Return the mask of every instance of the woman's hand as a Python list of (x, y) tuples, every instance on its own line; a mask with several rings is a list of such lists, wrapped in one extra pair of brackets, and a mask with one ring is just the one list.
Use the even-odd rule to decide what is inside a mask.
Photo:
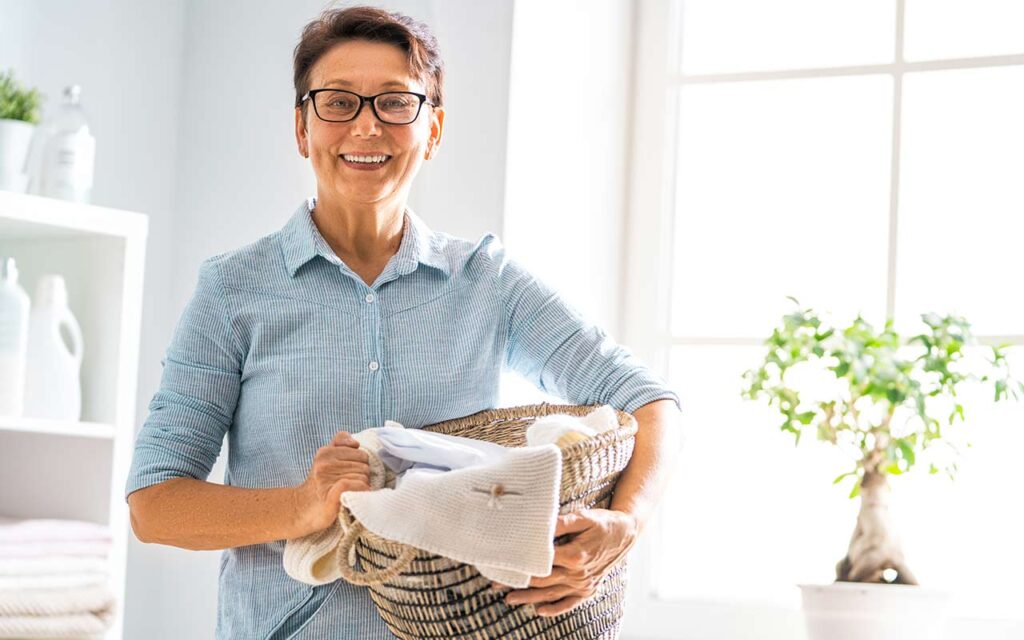
[[(506, 602), (513, 605), (531, 603), (537, 604), (537, 615), (552, 616), (569, 611), (595, 594), (601, 581), (617, 562), (625, 556), (635, 543), (638, 532), (638, 523), (635, 517), (624, 512), (602, 509), (585, 509), (580, 511), (559, 516), (554, 535), (575, 534), (568, 542), (555, 546), (552, 572), (548, 576), (532, 578), (527, 589), (512, 590), (505, 598)], [(504, 586), (493, 583), (497, 587)]]
[(296, 510), (298, 519), (310, 533), (322, 530), (332, 525), (338, 518), (341, 493), (349, 491), (366, 491), (370, 489), (368, 454), (359, 449), (359, 443), (347, 432), (341, 431), (336, 434), (331, 443), (318, 449), (306, 480), (296, 488)]

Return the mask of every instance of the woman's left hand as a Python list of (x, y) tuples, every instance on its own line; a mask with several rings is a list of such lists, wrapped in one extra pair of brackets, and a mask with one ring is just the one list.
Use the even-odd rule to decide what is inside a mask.
[[(575, 534), (568, 542), (555, 546), (552, 571), (548, 576), (531, 578), (528, 588), (509, 591), (505, 599), (508, 604), (516, 605), (534, 603), (538, 615), (553, 616), (569, 611), (596, 593), (601, 581), (617, 562), (625, 556), (635, 543), (638, 533), (638, 522), (634, 516), (620, 511), (601, 509), (586, 509), (559, 516), (554, 535)], [(503, 586), (493, 582), (496, 587)]]

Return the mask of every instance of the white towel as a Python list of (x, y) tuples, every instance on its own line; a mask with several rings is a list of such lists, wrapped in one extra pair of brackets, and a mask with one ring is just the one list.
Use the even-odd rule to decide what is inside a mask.
[(114, 593), (106, 585), (53, 589), (0, 590), (0, 638), (69, 638), (102, 633), (111, 626), (117, 603)]
[(109, 572), (83, 572), (73, 573), (69, 572), (61, 575), (33, 575), (11, 576), (0, 576), (0, 591), (7, 589), (47, 589), (69, 587), (75, 587), (107, 585), (109, 581)]
[(103, 558), (109, 555), (112, 543), (104, 541), (76, 541), (72, 540), (62, 541), (55, 541), (4, 543), (0, 543), (0, 558), (35, 558), (58, 555), (86, 556)]
[[(380, 536), (475, 566), (485, 577), (515, 587), (526, 587), (533, 576), (549, 575), (554, 554), (553, 539), (558, 510), (561, 473), (561, 452), (555, 445), (511, 449), (493, 445), (476, 449), (482, 456), (479, 463), (440, 473), (429, 471), (430, 459), (420, 468), (409, 467), (393, 490), (372, 483), (370, 492), (345, 492), (341, 501), (368, 530)], [(339, 522), (329, 528), (286, 543), (284, 558), (286, 572), (293, 578), (309, 584), (324, 584), (340, 578), (335, 550), (344, 532)], [(402, 426), (389, 420), (385, 427), (352, 434), (372, 456), (379, 456), (385, 445), (380, 432)], [(460, 456), (449, 456), (444, 464), (458, 464), (473, 459), (473, 454), (460, 449)], [(403, 439), (400, 435), (395, 441), (424, 444), (421, 438)], [(442, 434), (415, 432), (425, 436)]]
[(79, 573), (96, 573), (109, 571), (109, 563), (105, 558), (86, 556), (54, 555), (52, 556), (25, 558), (0, 558), (0, 577), (35, 576), (56, 576)]
[(66, 519), (22, 519), (0, 516), (0, 543), (74, 541), (93, 541), (112, 542), (112, 537), (108, 526), (86, 521)]
[[(538, 418), (527, 428), (526, 438), (528, 445), (554, 444), (567, 441), (561, 439), (568, 434), (578, 434), (584, 438), (591, 437), (607, 431), (616, 429), (619, 425), (616, 411), (609, 405), (603, 405), (582, 417), (565, 414), (552, 414)], [(568, 442), (574, 440), (570, 438)]]

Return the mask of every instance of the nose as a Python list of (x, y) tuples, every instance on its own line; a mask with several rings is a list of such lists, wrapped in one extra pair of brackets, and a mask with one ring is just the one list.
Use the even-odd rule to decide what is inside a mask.
[(372, 105), (368, 102), (364, 102), (360, 111), (356, 118), (350, 122), (352, 135), (363, 137), (368, 137), (380, 134), (380, 124), (372, 110)]

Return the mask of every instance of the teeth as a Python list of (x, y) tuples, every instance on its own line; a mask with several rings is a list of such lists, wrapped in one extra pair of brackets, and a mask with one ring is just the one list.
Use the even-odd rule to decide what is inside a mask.
[(347, 161), (353, 162), (370, 163), (381, 163), (387, 160), (389, 156), (383, 155), (365, 156), (343, 155), (342, 157)]

